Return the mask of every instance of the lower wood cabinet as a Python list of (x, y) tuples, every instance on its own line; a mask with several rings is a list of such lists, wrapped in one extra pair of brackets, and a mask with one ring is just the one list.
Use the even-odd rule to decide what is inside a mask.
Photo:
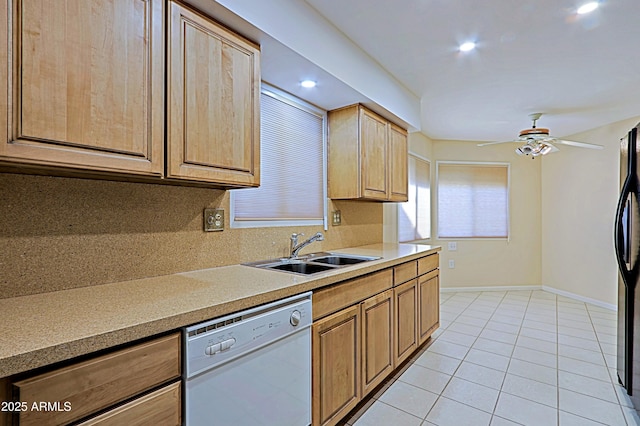
[[(179, 425), (181, 409), (179, 384), (170, 385), (151, 393), (154, 389), (178, 379), (181, 374), (180, 333), (174, 333), (41, 374), (12, 382), (14, 400), (26, 403), (30, 409), (18, 413), (15, 419), (20, 426), (64, 425), (84, 419), (106, 410), (104, 415), (88, 422), (87, 424)], [(32, 405), (43, 403), (60, 403), (59, 410), (33, 410)], [(151, 420), (162, 418), (160, 422)], [(154, 412), (161, 407), (160, 412)]]
[(334, 425), (360, 401), (361, 395), (360, 370), (360, 304), (342, 310), (314, 323), (312, 327), (312, 352), (313, 366), (312, 413), (313, 425)]
[(79, 424), (78, 426), (119, 426), (123, 425), (132, 426), (154, 426), (158, 425), (175, 426), (181, 425), (181, 389), (180, 382), (176, 382), (144, 396), (138, 398), (130, 402)]
[(439, 284), (438, 253), (318, 290), (313, 294), (312, 359), (312, 426), (331, 426), (337, 424), (368, 394), (385, 380), (398, 366), (415, 352), (419, 346), (427, 340), (439, 325)]
[(362, 327), (362, 377), (363, 395), (367, 394), (379, 384), (392, 372), (394, 367), (393, 346), (394, 329), (393, 324), (393, 290), (390, 289), (368, 299), (361, 303)]
[[(10, 401), (10, 393), (9, 388), (10, 384), (8, 379), (0, 379), (0, 405), (3, 401), (6, 402)], [(10, 413), (6, 411), (0, 410), (0, 426), (10, 426)]]
[(438, 327), (439, 323), (439, 271), (435, 270), (419, 277), (418, 282), (418, 344), (420, 345), (425, 342)]
[(393, 290), (389, 289), (341, 311), (315, 322), (312, 329), (313, 341), (313, 425), (334, 425), (359, 402), (361, 398), (383, 381), (393, 370)]
[(396, 330), (396, 337), (394, 340), (394, 361), (395, 365), (399, 365), (413, 353), (418, 346), (417, 333), (417, 318), (418, 314), (417, 295), (418, 291), (417, 280), (415, 279), (395, 287), (393, 290), (395, 304), (394, 311)]

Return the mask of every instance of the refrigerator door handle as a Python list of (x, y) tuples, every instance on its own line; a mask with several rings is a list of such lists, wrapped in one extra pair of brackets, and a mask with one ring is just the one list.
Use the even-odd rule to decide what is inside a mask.
[(628, 176), (624, 184), (619, 200), (616, 212), (615, 225), (615, 234), (614, 243), (616, 256), (621, 274), (627, 287), (631, 284), (630, 280), (631, 270), (632, 269), (630, 255), (628, 248), (628, 240), (631, 230), (628, 225), (625, 227), (624, 221), (627, 220), (631, 213), (630, 209), (632, 208), (630, 200), (631, 191), (630, 190), (630, 176)]

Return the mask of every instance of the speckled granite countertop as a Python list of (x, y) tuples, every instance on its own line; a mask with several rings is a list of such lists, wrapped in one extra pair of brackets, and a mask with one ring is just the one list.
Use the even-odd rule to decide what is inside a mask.
[(404, 244), (377, 244), (333, 251), (383, 257), (381, 259), (309, 276), (266, 270), (240, 265), (221, 267), (129, 281), (5, 299), (0, 299), (0, 311), (3, 317), (0, 338), (0, 378), (164, 332), (328, 285), (421, 257), (439, 251), (439, 246)]

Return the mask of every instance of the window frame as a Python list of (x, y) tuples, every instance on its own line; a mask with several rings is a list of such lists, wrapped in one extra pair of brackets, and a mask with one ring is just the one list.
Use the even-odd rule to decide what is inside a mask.
[[(430, 214), (429, 223), (429, 237), (427, 238), (401, 242), (409, 244), (414, 243), (419, 244), (429, 242), (433, 239), (433, 192), (433, 180), (432, 161), (421, 155), (410, 151), (407, 155), (429, 164), (429, 189), (430, 193), (429, 200), (429, 210)], [(396, 213), (397, 217), (396, 224), (396, 229), (397, 241), (400, 242), (400, 223), (399, 216), (400, 218), (403, 203), (396, 203), (397, 205)]]
[[(327, 111), (319, 108), (305, 101), (266, 83), (262, 81), (261, 86), (260, 95), (266, 95), (297, 108), (322, 118), (322, 215), (322, 219), (317, 220), (307, 219), (285, 219), (263, 220), (236, 220), (235, 215), (235, 197), (236, 191), (242, 191), (245, 189), (230, 190), (230, 228), (245, 228), (278, 227), (315, 226), (323, 226), (324, 231), (328, 231), (328, 210), (327, 187), (327, 137), (328, 133), (327, 118)], [(261, 163), (261, 170), (265, 167)], [(261, 156), (261, 161), (263, 161), (264, 156)], [(264, 147), (261, 141), (261, 149)]]
[[(511, 206), (511, 162), (506, 162), (472, 161), (436, 160), (435, 180), (436, 184), (435, 193), (436, 200), (435, 209), (435, 216), (436, 240), (476, 240), (489, 241), (493, 240), (510, 242), (511, 238)], [(479, 166), (505, 166), (507, 169), (507, 205), (506, 220), (507, 236), (505, 237), (441, 237), (439, 222), (440, 187), (439, 182), (440, 164)]]

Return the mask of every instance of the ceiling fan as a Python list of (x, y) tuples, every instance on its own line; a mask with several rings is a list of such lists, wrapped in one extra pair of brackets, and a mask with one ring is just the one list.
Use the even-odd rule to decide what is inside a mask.
[(567, 145), (578, 147), (594, 149), (603, 149), (602, 145), (560, 139), (549, 135), (549, 129), (545, 128), (536, 128), (536, 121), (542, 116), (542, 113), (533, 113), (529, 115), (533, 123), (531, 128), (520, 131), (519, 137), (513, 140), (509, 141), (482, 143), (477, 145), (479, 147), (504, 143), (514, 142), (525, 143), (514, 151), (519, 155), (531, 156), (532, 158), (554, 152), (559, 150), (554, 144)]

